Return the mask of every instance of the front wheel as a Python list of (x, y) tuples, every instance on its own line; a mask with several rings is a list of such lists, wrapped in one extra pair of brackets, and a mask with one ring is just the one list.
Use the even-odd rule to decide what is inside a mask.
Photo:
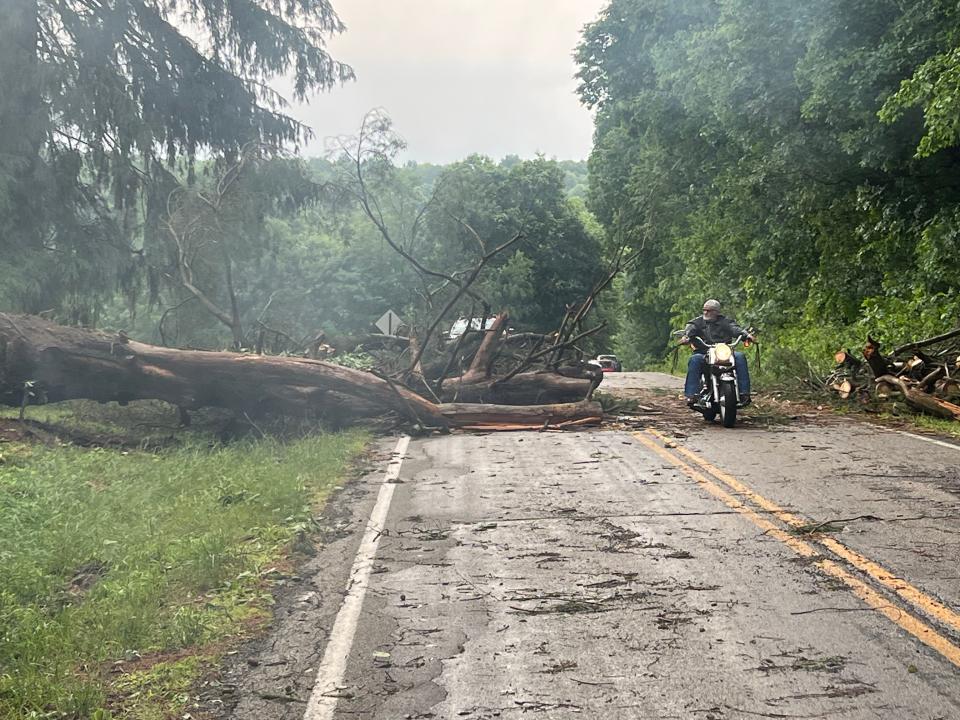
[(727, 428), (733, 428), (736, 422), (737, 404), (736, 390), (732, 383), (726, 382), (721, 385), (720, 392), (720, 415), (723, 426)]

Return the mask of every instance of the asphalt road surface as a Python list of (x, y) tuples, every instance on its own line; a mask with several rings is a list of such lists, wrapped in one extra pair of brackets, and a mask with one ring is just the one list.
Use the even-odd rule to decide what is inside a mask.
[[(230, 718), (697, 718), (703, 720), (773, 718), (960, 718), (960, 447), (847, 420), (816, 422), (802, 418), (787, 424), (726, 429), (702, 424), (678, 433), (666, 427), (539, 433), (463, 434), (412, 440), (391, 459), (396, 440), (385, 446), (366, 477), (346, 488), (331, 507), (329, 539), (278, 608), (277, 633), (239, 657), (228, 677)], [(614, 382), (624, 388), (676, 387), (674, 377), (623, 373)]]

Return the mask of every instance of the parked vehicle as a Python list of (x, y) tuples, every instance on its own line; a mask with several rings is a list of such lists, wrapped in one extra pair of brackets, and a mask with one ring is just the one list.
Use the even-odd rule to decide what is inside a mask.
[(740, 336), (731, 343), (722, 343), (710, 344), (698, 337), (691, 338), (691, 342), (698, 348), (706, 350), (703, 375), (700, 382), (700, 391), (697, 399), (689, 406), (694, 410), (701, 413), (708, 422), (713, 422), (718, 414), (724, 427), (731, 428), (735, 426), (738, 408), (742, 407), (739, 394), (734, 356), (734, 350), (744, 338)]
[(485, 321), (481, 318), (474, 318), (468, 319), (460, 316), (453, 324), (447, 334), (447, 340), (455, 340), (465, 333), (468, 328), (474, 331), (480, 331), (482, 323), (482, 330), (489, 330), (493, 325), (496, 319), (495, 317), (487, 317)]
[(616, 356), (611, 354), (606, 354), (602, 355), (598, 355), (596, 359), (597, 363), (601, 366), (603, 372), (622, 372), (622, 364)]

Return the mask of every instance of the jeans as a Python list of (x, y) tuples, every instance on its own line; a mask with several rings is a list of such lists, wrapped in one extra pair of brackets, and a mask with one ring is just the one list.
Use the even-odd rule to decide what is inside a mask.
[[(705, 363), (705, 355), (701, 353), (694, 353), (689, 357), (684, 392), (685, 396), (690, 397), (698, 396)], [(737, 351), (734, 354), (734, 358), (738, 384), (738, 390), (741, 397), (750, 394), (750, 383), (747, 360), (744, 353)]]

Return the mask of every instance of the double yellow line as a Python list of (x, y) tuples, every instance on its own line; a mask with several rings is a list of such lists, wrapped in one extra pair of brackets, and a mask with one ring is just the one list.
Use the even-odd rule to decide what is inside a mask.
[[(634, 437), (643, 445), (672, 464), (722, 502), (743, 515), (767, 535), (776, 539), (802, 556), (810, 559), (821, 571), (845, 583), (854, 594), (871, 607), (936, 651), (956, 666), (960, 668), (960, 647), (917, 616), (891, 603), (863, 580), (847, 571), (825, 553), (824, 549), (901, 598), (912, 610), (916, 610), (960, 635), (960, 615), (901, 578), (897, 577), (883, 567), (832, 538), (818, 536), (809, 540), (800, 539), (769, 519), (773, 516), (789, 528), (810, 527), (810, 521), (788, 511), (756, 492), (734, 477), (716, 467), (689, 450), (668, 443), (675, 453), (666, 449), (667, 438), (652, 428), (643, 431), (634, 433)], [(766, 511), (767, 518), (758, 513), (756, 509)]]

